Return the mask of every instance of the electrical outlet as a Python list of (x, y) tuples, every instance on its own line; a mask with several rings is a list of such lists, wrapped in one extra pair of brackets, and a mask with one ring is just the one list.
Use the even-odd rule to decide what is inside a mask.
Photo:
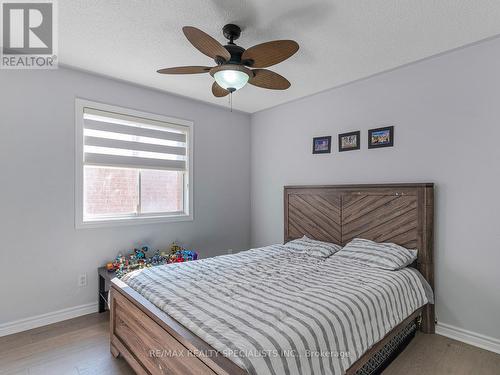
[(81, 287), (86, 287), (87, 285), (87, 274), (85, 273), (83, 273), (79, 275), (78, 280), (78, 286)]

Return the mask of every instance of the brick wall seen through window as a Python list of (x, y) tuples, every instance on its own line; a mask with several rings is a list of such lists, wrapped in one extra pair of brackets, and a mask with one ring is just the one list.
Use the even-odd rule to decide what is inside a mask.
[(141, 213), (146, 214), (177, 212), (183, 211), (183, 172), (158, 170), (146, 170), (84, 166), (84, 214), (86, 218), (120, 215), (131, 215), (139, 213), (139, 203)]

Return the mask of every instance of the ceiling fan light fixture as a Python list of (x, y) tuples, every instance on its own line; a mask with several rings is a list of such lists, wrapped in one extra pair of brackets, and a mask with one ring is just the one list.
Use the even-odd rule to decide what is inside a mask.
[(230, 92), (233, 92), (240, 89), (246, 85), (253, 76), (253, 74), (251, 70), (242, 65), (236, 64), (225, 64), (212, 68), (210, 71), (210, 73), (214, 78), (216, 82), (221, 88)]
[(214, 72), (214, 77), (218, 85), (223, 88), (229, 91), (235, 91), (240, 89), (244, 87), (247, 83), (250, 77), (246, 72), (239, 70), (233, 70), (227, 69), (229, 70), (221, 70), (215, 73)]
[(284, 77), (270, 70), (264, 69), (288, 59), (298, 51), (299, 45), (294, 40), (277, 40), (259, 44), (246, 49), (233, 43), (242, 34), (239, 26), (232, 24), (224, 25), (223, 34), (230, 41), (224, 46), (215, 39), (198, 28), (191, 26), (183, 26), (183, 33), (192, 45), (201, 52), (214, 60), (217, 65), (213, 67), (203, 66), (184, 66), (160, 69), (156, 72), (163, 74), (190, 74), (209, 73), (215, 80), (212, 84), (212, 94), (216, 97), (224, 97), (242, 88), (248, 83), (257, 87), (275, 90), (287, 90), (290, 86), (290, 82)]

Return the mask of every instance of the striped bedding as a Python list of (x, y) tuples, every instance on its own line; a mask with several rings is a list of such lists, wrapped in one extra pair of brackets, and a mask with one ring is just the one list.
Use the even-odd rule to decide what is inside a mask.
[(342, 374), (375, 343), (418, 308), (431, 301), (428, 285), (418, 271), (411, 269), (392, 271), (368, 267), (334, 255), (324, 259), (291, 250), (282, 245), (274, 245), (257, 249), (185, 263), (170, 264), (137, 271), (125, 275), (122, 280), (131, 287), (250, 374)]
[(348, 258), (359, 263), (360, 263), (389, 270), (397, 270), (406, 267), (417, 259), (417, 251), (408, 249), (393, 243), (381, 243), (359, 238), (355, 238), (339, 251), (336, 256)]
[(298, 252), (306, 253), (307, 255), (314, 256), (321, 258), (326, 258), (341, 250), (342, 246), (331, 243), (319, 241), (311, 239), (306, 236), (301, 237), (303, 238), (296, 239), (286, 243), (285, 247)]

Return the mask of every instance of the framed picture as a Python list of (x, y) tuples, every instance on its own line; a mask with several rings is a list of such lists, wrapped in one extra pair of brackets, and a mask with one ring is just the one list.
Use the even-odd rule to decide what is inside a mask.
[(317, 137), (313, 138), (313, 154), (316, 154), (331, 153), (331, 136), (324, 136), (322, 137)]
[(391, 147), (394, 145), (394, 126), (372, 129), (368, 130), (368, 148), (370, 149), (374, 148)]
[(339, 134), (338, 138), (339, 148), (339, 152), (346, 151), (355, 150), (359, 150), (360, 148), (360, 131), (356, 131), (352, 132), (340, 134)]

